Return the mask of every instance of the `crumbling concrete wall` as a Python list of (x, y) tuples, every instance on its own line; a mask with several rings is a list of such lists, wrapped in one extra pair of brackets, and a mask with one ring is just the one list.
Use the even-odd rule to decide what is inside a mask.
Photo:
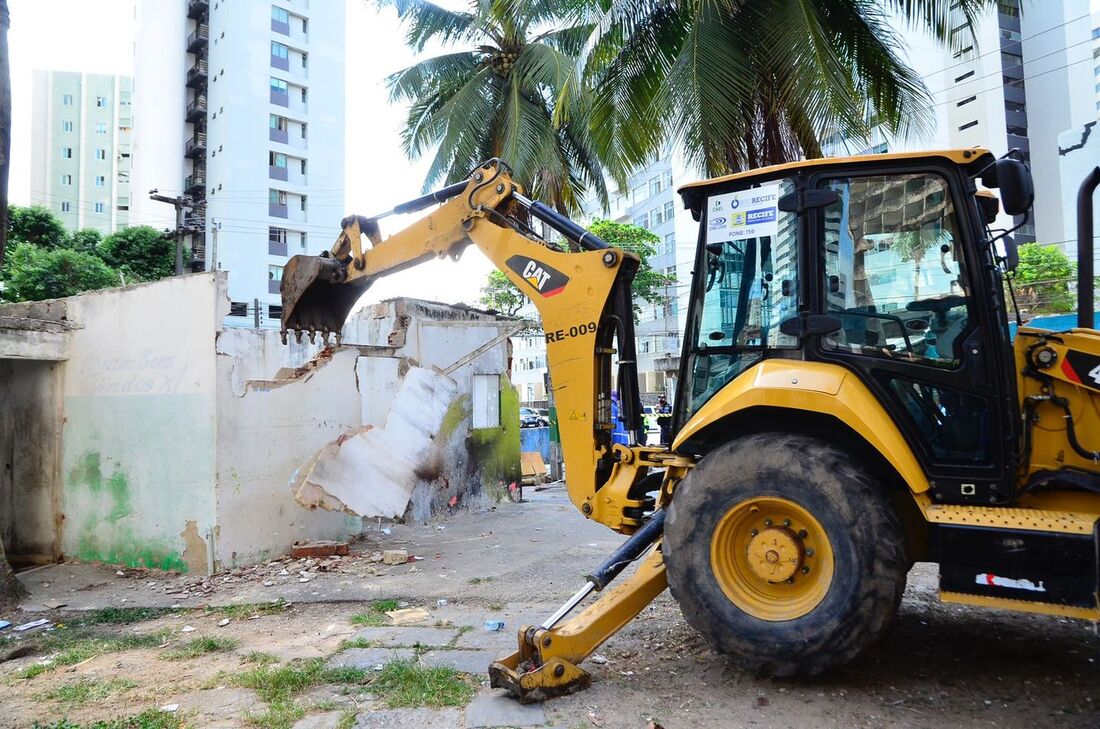
[(217, 452), (217, 490), (218, 566), (228, 567), (256, 561), (284, 552), (295, 540), (322, 539), (346, 539), (361, 532), (361, 520), (341, 513), (304, 509), (295, 502), (290, 484), (295, 473), (327, 442), (361, 424), (359, 397), (355, 376), (357, 350), (327, 351), (308, 367), (290, 368), (294, 360), (310, 352), (306, 348), (296, 354), (281, 345), (277, 331), (227, 328), (218, 337)]
[[(519, 436), (518, 399), (509, 379), (510, 345), (507, 334), (516, 328), (516, 322), (479, 310), (413, 299), (396, 299), (365, 307), (345, 328), (345, 340), (394, 347), (393, 359), (363, 356), (358, 366), (364, 405), (364, 423), (374, 424), (376, 415), (388, 411), (395, 390), (391, 383), (410, 365), (443, 370), (455, 383), (456, 394), (449, 405), (435, 439), (437, 446), (423, 466), (412, 496), (407, 518), (417, 522), (472, 506), (480, 506), (502, 498), (509, 484), (519, 479)], [(479, 375), (496, 379), (496, 408), (500, 418), (491, 427), (475, 427), (474, 412), (476, 407), (474, 379)]]

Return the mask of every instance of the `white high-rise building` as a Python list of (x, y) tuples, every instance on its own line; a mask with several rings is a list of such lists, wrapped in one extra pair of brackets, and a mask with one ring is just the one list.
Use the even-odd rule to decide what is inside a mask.
[(134, 209), (141, 220), (159, 219), (172, 228), (175, 214), (171, 205), (149, 200), (146, 191), (157, 188), (162, 195), (189, 195), (193, 208), (186, 219), (193, 255), (204, 267), (229, 271), (229, 293), (232, 303), (228, 323), (276, 325), (281, 314), (279, 284), (287, 257), (329, 248), (344, 212), (345, 66), (345, 4), (339, 1), (279, 0), (140, 0), (137, 9), (134, 105)]
[(49, 208), (71, 231), (89, 227), (107, 234), (129, 224), (131, 156), (131, 78), (126, 76), (45, 70), (34, 70), (33, 77), (31, 171), (30, 202)]

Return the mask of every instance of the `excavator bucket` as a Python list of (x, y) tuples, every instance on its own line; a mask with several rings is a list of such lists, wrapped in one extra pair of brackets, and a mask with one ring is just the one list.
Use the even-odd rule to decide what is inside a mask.
[(288, 331), (295, 331), (300, 342), (302, 332), (309, 334), (312, 342), (315, 333), (321, 333), (323, 340), (330, 332), (339, 335), (350, 311), (360, 297), (371, 284), (373, 277), (364, 277), (349, 283), (343, 283), (344, 272), (340, 263), (329, 255), (316, 256), (296, 255), (289, 260), (285, 266), (280, 287), (282, 302), (282, 330), (285, 336)]

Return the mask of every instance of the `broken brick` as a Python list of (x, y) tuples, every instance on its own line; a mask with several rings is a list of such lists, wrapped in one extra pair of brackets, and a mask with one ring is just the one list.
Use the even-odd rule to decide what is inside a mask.
[(409, 556), (407, 550), (385, 550), (382, 555), (382, 561), (384, 564), (391, 565), (405, 564), (408, 560)]
[(309, 557), (327, 557), (336, 555), (341, 556), (345, 556), (349, 554), (349, 546), (347, 542), (324, 541), (313, 541), (309, 542), (299, 542), (292, 545), (291, 556), (297, 559)]

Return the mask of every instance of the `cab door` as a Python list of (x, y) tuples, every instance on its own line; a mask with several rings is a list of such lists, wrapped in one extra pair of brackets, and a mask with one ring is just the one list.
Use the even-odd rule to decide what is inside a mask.
[(816, 215), (816, 297), (820, 312), (841, 322), (838, 330), (820, 337), (807, 355), (818, 360), (842, 363), (854, 372), (878, 397), (909, 441), (933, 485), (933, 495), (946, 502), (992, 503), (1010, 499), (1009, 430), (998, 387), (998, 325), (992, 313), (979, 271), (974, 220), (958, 189), (962, 182), (951, 169), (886, 173), (822, 173), (810, 185), (837, 193), (837, 199)]

